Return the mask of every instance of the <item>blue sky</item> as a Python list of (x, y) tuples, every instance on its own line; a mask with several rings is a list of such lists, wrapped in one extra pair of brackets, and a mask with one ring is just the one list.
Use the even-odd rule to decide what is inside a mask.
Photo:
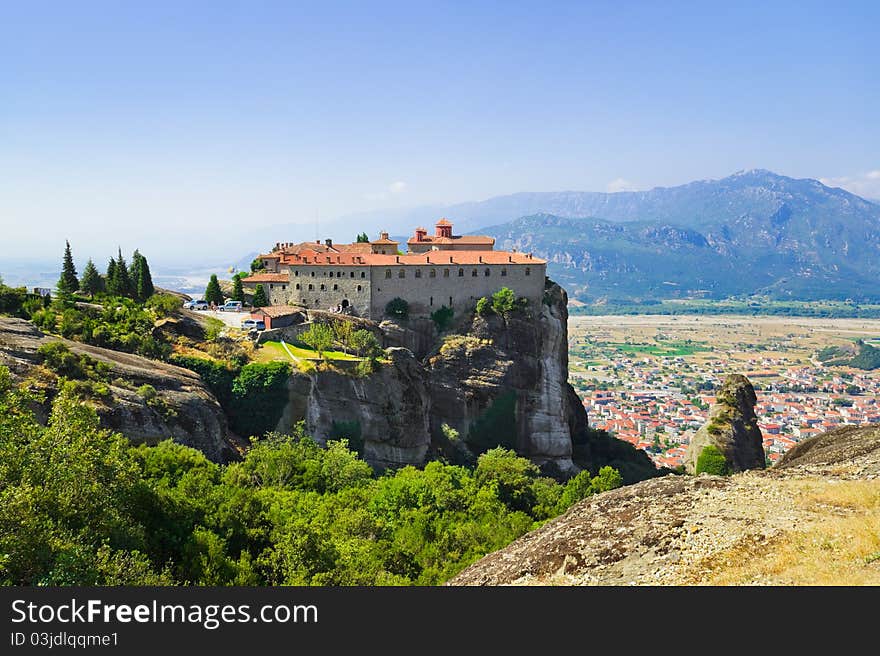
[(761, 167), (796, 177), (817, 177), (880, 198), (880, 48), (880, 3), (538, 2), (297, 3), (293, 2), (34, 2), (0, 3), (0, 257), (26, 256), (57, 247), (66, 237), (101, 256), (110, 244), (170, 251), (211, 231), (325, 219), (363, 210), (480, 199), (518, 191), (641, 189), (727, 175), (739, 169)]

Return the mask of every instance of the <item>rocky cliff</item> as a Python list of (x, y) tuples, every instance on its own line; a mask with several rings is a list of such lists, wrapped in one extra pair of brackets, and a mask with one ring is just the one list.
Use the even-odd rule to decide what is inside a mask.
[(734, 374), (728, 376), (716, 396), (716, 404), (711, 408), (707, 424), (698, 430), (691, 441), (685, 456), (685, 467), (688, 473), (694, 474), (698, 458), (706, 446), (713, 445), (722, 453), (732, 473), (765, 467), (765, 455), (763, 449), (763, 440), (754, 409), (757, 402), (757, 397), (753, 386), (745, 376)]
[(519, 308), (505, 315), (460, 317), (456, 333), (438, 341), (432, 324), (428, 326), (382, 326), (382, 331), (395, 343), (410, 344), (418, 353), (402, 348), (390, 348), (391, 364), (365, 379), (330, 371), (294, 374), (290, 384), (291, 398), (277, 430), (287, 431), (296, 421), (305, 420), (308, 431), (321, 440), (339, 434), (340, 424), (359, 429), (366, 459), (379, 467), (422, 463), (432, 456), (440, 455), (454, 461), (472, 459), (481, 451), (499, 444), (512, 448), (554, 474), (565, 475), (578, 471), (572, 460), (573, 443), (585, 440), (588, 417), (568, 378), (567, 299), (564, 289), (548, 280), (543, 302), (537, 307)]
[(683, 585), (702, 584), (825, 585), (880, 584), (880, 427), (848, 427), (801, 442), (770, 470), (752, 470), (729, 476), (663, 476), (590, 497), (573, 506), (566, 513), (466, 569), (449, 583), (456, 585)]
[[(200, 450), (213, 461), (224, 462), (237, 457), (234, 436), (229, 432), (225, 415), (216, 400), (197, 374), (185, 369), (134, 355), (83, 344), (46, 335), (29, 322), (20, 319), (0, 317), (0, 365), (7, 366), (18, 381), (29, 381), (44, 388), (49, 395), (55, 394), (57, 382), (49, 371), (39, 365), (41, 360), (37, 350), (43, 344), (59, 341), (65, 344), (73, 353), (86, 355), (96, 361), (106, 363), (110, 368), (106, 384), (110, 393), (87, 401), (96, 408), (103, 427), (122, 433), (134, 443), (154, 444), (163, 439), (172, 438), (177, 442)], [(150, 403), (137, 390), (144, 385), (150, 385), (157, 391)]]

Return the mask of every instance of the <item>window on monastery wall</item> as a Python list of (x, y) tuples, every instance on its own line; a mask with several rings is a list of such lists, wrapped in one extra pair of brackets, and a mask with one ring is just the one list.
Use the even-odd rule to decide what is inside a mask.
[(436, 270), (432, 269), (430, 271), (429, 277), (434, 278), (436, 277)]
[(385, 272), (385, 277), (386, 279), (390, 279), (392, 277), (392, 273), (390, 269), (387, 269)]
[(488, 268), (487, 267), (484, 271), (484, 276), (488, 277), (489, 275), (490, 277), (490, 269)]
[(477, 269), (473, 269), (472, 272), (472, 277), (476, 277), (478, 274), (478, 273)]
[(296, 291), (297, 290), (300, 290), (301, 286), (298, 282), (295, 286)]
[(444, 277), (449, 277), (450, 275), (450, 271), (449, 269), (445, 269), (444, 272)]
[(299, 273), (298, 270), (294, 270), (294, 276), (297, 277), (298, 277)]
[(501, 271), (501, 275), (502, 277), (506, 277), (507, 275), (507, 269), (505, 268), (504, 267)]
[(526, 267), (525, 270), (525, 275), (528, 276), (530, 275), (530, 267)]
[(433, 296), (429, 297), (429, 305), (432, 306), (433, 306)]
[(451, 295), (449, 298), (449, 307), (452, 308), (453, 306), (453, 298)]
[(270, 283), (269, 288), (271, 289), (269, 290), (274, 289), (274, 285)]
[(464, 275), (464, 270), (460, 268), (458, 271), (458, 275), (459, 277), (463, 277)]
[(320, 290), (323, 291), (326, 289), (326, 286), (323, 284), (320, 285)]
[(398, 277), (401, 278), (405, 278), (405, 270), (401, 269), (399, 272)]
[(422, 273), (420, 269), (416, 269), (415, 272), (415, 276), (416, 278), (420, 278), (422, 277)]
[(308, 288), (310, 291), (314, 289), (314, 285), (309, 283)]
[(333, 286), (333, 290), (336, 291), (338, 290), (338, 284), (334, 284)]
[(281, 287), (282, 291), (286, 290), (286, 285), (282, 285)]
[(362, 291), (362, 287), (361, 285), (357, 285), (357, 292), (361, 292)]
[(311, 271), (311, 277), (315, 277), (315, 272), (313, 271)]
[(354, 278), (355, 277), (355, 273), (356, 272), (352, 271), (350, 273), (350, 278)]
[(362, 271), (360, 275), (360, 276), (363, 280), (365, 277), (365, 272)]

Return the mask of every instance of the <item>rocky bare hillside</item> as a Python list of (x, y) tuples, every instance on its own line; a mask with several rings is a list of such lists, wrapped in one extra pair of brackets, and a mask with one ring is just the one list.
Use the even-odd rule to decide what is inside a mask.
[(587, 498), (561, 516), (471, 566), (450, 582), (454, 585), (543, 585), (818, 584), (880, 584), (880, 427), (850, 427), (812, 438), (795, 447), (774, 469), (746, 471), (729, 477), (668, 475)]
[[(102, 426), (121, 433), (134, 443), (154, 444), (163, 439), (172, 438), (177, 442), (200, 450), (213, 461), (224, 462), (238, 456), (223, 412), (216, 400), (197, 374), (185, 369), (135, 355), (106, 349), (46, 335), (28, 321), (0, 316), (0, 364), (9, 368), (16, 379), (20, 381), (33, 377), (34, 382), (51, 375), (41, 367), (38, 349), (42, 344), (61, 341), (75, 354), (83, 354), (110, 367), (108, 378), (109, 397), (90, 400), (97, 410)], [(152, 385), (157, 394), (152, 405), (136, 390), (143, 385)], [(51, 382), (47, 391), (53, 391)]]

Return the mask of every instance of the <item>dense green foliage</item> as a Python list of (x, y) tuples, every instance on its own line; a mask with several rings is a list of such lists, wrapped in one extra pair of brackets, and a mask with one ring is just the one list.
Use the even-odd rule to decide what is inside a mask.
[(68, 297), (55, 300), (49, 307), (35, 309), (29, 318), (42, 330), (73, 340), (121, 351), (134, 353), (156, 359), (168, 358), (172, 347), (159, 335), (154, 336), (152, 332), (157, 313), (130, 299), (115, 297), (104, 297), (100, 299), (102, 304), (76, 304)]
[(481, 453), (498, 446), (502, 446), (512, 450), (516, 448), (515, 438), (517, 433), (515, 412), (516, 404), (516, 392), (508, 391), (498, 396), (493, 402), (477, 419), (471, 426), (468, 432), (467, 441), (470, 448), (476, 453)]
[(327, 324), (319, 323), (312, 323), (309, 328), (298, 336), (299, 341), (308, 346), (318, 353), (318, 356), (322, 358), (325, 351), (331, 350), (335, 337), (333, 328)]
[(709, 444), (703, 448), (698, 457), (695, 468), (695, 476), (704, 473), (721, 476), (726, 476), (732, 474), (729, 465), (724, 455), (716, 446)]
[(142, 302), (154, 295), (155, 289), (153, 284), (149, 265), (145, 257), (137, 250), (135, 249), (132, 260), (131, 277), (132, 291), (134, 298)]
[(120, 248), (118, 252), (118, 257), (109, 263), (106, 275), (106, 290), (109, 295), (132, 298), (135, 294), (135, 289), (132, 283), (127, 264), (123, 256)]
[(265, 268), (265, 263), (261, 258), (256, 258), (251, 262), (250, 268), (252, 273), (259, 271)]
[(372, 358), (378, 357), (382, 352), (381, 344), (375, 334), (371, 331), (364, 329), (360, 329), (352, 332), (348, 346), (349, 345), (356, 354), (363, 357)]
[(256, 284), (255, 290), (252, 301), (252, 306), (255, 308), (265, 307), (269, 305), (269, 302), (262, 284)]
[(492, 295), (492, 310), (496, 313), (503, 316), (507, 315), (515, 308), (516, 302), (516, 297), (514, 293), (510, 288), (503, 287)]
[(231, 297), (230, 296), (231, 300), (239, 301), (244, 302), (244, 293), (242, 281), (243, 274), (240, 273), (233, 276), (233, 289)]
[(397, 297), (387, 303), (385, 310), (385, 314), (394, 318), (401, 320), (407, 320), (409, 313), (409, 305), (407, 301), (401, 298)]
[(57, 284), (57, 291), (62, 295), (75, 293), (79, 288), (79, 281), (77, 277), (77, 272), (73, 260), (69, 241), (67, 241), (64, 253), (62, 265), (62, 272), (59, 280)]
[(370, 241), (369, 237), (366, 232), (365, 232), (358, 234), (356, 239), (356, 243), (369, 243)]
[(849, 365), (853, 367), (865, 370), (872, 370), (880, 368), (880, 349), (860, 340), (858, 343), (859, 353), (849, 361)]
[(492, 305), (490, 299), (486, 297), (481, 297), (477, 302), (475, 307), (477, 314), (484, 316), (492, 315)]
[(212, 274), (206, 288), (204, 299), (209, 304), (213, 303), (219, 306), (224, 303), (224, 297), (216, 274)]
[(229, 418), (230, 424), (235, 432), (244, 436), (261, 436), (275, 428), (288, 400), (287, 382), (291, 372), (289, 364), (284, 362), (251, 363), (239, 368), (231, 363), (223, 363), (196, 357), (175, 355), (168, 360), (173, 364), (197, 372), (215, 396)]
[(89, 259), (83, 271), (80, 288), (83, 293), (93, 296), (104, 291), (104, 282), (92, 260)]
[(775, 301), (763, 297), (759, 298), (712, 300), (632, 300), (621, 298), (611, 298), (595, 304), (569, 307), (570, 315), (588, 315), (593, 316), (616, 315), (730, 315), (765, 316), (787, 316), (829, 318), (880, 318), (880, 305), (869, 305), (838, 301)]
[(498, 549), (586, 495), (619, 483), (612, 471), (580, 475), (565, 485), (541, 477), (533, 464), (499, 448), (483, 454), (474, 469), (433, 462), (421, 470), (410, 467), (378, 476), (341, 441), (332, 441), (323, 449), (297, 429), (292, 436), (272, 435), (254, 444), (242, 462), (222, 466), (209, 462), (200, 452), (166, 441), (155, 447), (130, 447), (122, 436), (101, 430), (94, 411), (62, 392), (54, 403), (48, 426), (39, 425), (30, 409), (33, 398), (13, 385), (7, 370), (0, 368), (0, 583), (18, 585), (159, 585), (181, 583), (212, 585), (313, 585), (438, 584), (486, 553)]
[(444, 305), (430, 315), (437, 328), (438, 332), (442, 332), (448, 328), (452, 323), (454, 313), (453, 308)]

